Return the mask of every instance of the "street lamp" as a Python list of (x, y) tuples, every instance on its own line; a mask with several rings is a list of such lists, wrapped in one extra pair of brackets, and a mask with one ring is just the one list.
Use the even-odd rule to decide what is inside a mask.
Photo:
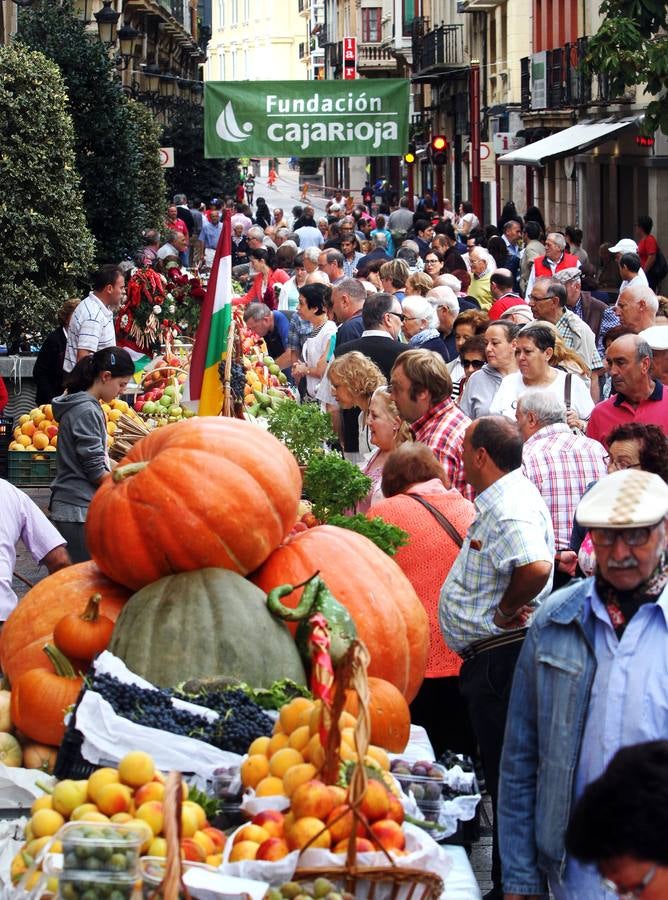
[(102, 43), (111, 46), (116, 42), (117, 30), (117, 22), (120, 17), (120, 13), (113, 10), (111, 7), (112, 0), (103, 0), (103, 9), (94, 14), (97, 23), (99, 38)]
[(143, 75), (145, 79), (147, 92), (154, 94), (158, 92), (160, 84), (161, 71), (158, 65), (148, 65), (143, 68)]
[(118, 30), (117, 35), (120, 47), (120, 55), (126, 60), (134, 55), (141, 41), (143, 34), (131, 25), (126, 23)]

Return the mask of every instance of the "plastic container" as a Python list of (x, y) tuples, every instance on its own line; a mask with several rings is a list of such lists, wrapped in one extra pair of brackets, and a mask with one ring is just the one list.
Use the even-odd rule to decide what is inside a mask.
[(134, 878), (136, 875), (141, 839), (139, 834), (123, 825), (71, 822), (63, 826), (58, 835), (62, 843), (63, 865), (63, 873), (76, 872), (78, 878), (85, 878), (89, 874), (118, 876)]
[[(166, 859), (157, 857), (142, 857), (139, 864), (142, 881), (142, 895), (144, 900), (148, 900), (153, 897), (162, 897), (162, 893), (155, 893), (164, 878)], [(216, 869), (205, 864), (196, 862), (182, 861), (182, 873), (191, 868), (199, 868), (211, 872), (216, 872)], [(179, 892), (179, 900), (185, 897), (184, 893)]]
[(405, 794), (412, 792), (419, 806), (421, 802), (435, 802), (440, 799), (445, 781), (446, 770), (441, 766), (437, 764), (432, 764), (431, 769), (436, 770), (440, 773), (440, 778), (407, 774), (403, 774), (395, 772), (392, 773), (400, 784)]
[(124, 900), (132, 898), (137, 881), (136, 874), (93, 873), (78, 871), (63, 871), (59, 878), (59, 897), (63, 900)]
[(57, 472), (56, 453), (47, 451), (7, 451), (7, 480), (18, 487), (48, 487), (55, 477)]
[(239, 803), (234, 803), (230, 804), (222, 804), (217, 813), (212, 820), (213, 826), (221, 830), (226, 831), (234, 829), (247, 822), (249, 817), (245, 814)]
[(224, 773), (214, 775), (212, 779), (212, 795), (226, 804), (234, 803), (239, 801), (243, 792), (239, 768), (231, 769)]

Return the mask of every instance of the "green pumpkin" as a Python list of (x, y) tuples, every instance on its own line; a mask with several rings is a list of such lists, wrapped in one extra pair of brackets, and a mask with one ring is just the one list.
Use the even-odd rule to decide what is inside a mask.
[(225, 676), (243, 681), (256, 688), (268, 688), (276, 679), (289, 678), (301, 685), (306, 683), (305, 672), (295, 643), (287, 628), (270, 614), (266, 606), (266, 596), (258, 587), (232, 571), (216, 568), (205, 568), (163, 578), (135, 593), (125, 605), (116, 623), (108, 649), (125, 663), (130, 670), (158, 686), (170, 687), (190, 679)]

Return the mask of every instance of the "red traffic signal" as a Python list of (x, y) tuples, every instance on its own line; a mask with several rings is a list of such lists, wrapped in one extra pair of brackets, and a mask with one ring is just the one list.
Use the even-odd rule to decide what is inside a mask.
[(435, 165), (444, 165), (447, 161), (447, 152), (448, 142), (446, 137), (442, 135), (432, 137), (430, 145), (432, 162)]

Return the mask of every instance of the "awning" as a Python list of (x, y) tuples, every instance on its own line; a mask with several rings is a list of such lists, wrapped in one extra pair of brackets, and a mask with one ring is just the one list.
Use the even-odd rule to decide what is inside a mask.
[(566, 157), (581, 152), (608, 141), (611, 137), (640, 122), (643, 116), (631, 116), (623, 118), (608, 119), (603, 121), (584, 121), (555, 133), (497, 158), (497, 162), (502, 165), (518, 165), (542, 167), (551, 160)]

